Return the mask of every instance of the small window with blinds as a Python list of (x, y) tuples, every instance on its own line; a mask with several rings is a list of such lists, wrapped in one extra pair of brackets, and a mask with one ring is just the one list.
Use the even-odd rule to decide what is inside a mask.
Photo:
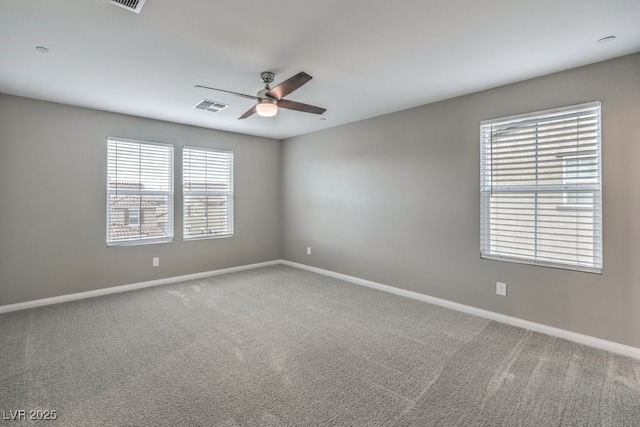
[(600, 101), (584, 104), (481, 122), (481, 257), (486, 258), (598, 273), (602, 272), (601, 159), (601, 124)]
[(114, 138), (110, 137), (107, 141), (108, 150), (107, 181), (107, 227), (106, 240), (108, 246), (129, 245), (168, 242), (173, 240), (173, 145)]
[(184, 224), (183, 235), (185, 240), (227, 237), (233, 235), (233, 152), (220, 150), (190, 147), (183, 147), (183, 200)]

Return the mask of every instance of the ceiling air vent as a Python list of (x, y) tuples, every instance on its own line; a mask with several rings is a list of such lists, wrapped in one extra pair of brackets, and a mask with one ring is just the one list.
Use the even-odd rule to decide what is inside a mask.
[(139, 13), (146, 0), (110, 0), (111, 4), (124, 8), (132, 12)]
[(193, 108), (204, 110), (212, 112), (218, 112), (228, 107), (228, 105), (221, 103), (203, 99), (193, 106)]

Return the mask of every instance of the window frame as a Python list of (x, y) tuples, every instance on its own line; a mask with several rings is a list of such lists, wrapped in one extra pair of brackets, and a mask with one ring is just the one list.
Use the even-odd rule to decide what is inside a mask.
[[(108, 247), (129, 246), (172, 242), (174, 238), (174, 150), (173, 144), (137, 140), (110, 136), (107, 140), (107, 162), (106, 197), (106, 243)], [(117, 143), (138, 145), (141, 151), (143, 147), (159, 147), (166, 150), (166, 174), (159, 174), (162, 180), (168, 182), (168, 188), (164, 190), (154, 189), (143, 189), (143, 182), (133, 183), (133, 187), (139, 188), (118, 188), (122, 183), (118, 183), (117, 160)], [(138, 210), (138, 224), (133, 224), (142, 231), (145, 214), (143, 205), (143, 197), (153, 197), (166, 198), (166, 221), (162, 236), (142, 236), (117, 239), (112, 237), (112, 220), (114, 213), (111, 205), (113, 196), (132, 196), (140, 198), (139, 205), (130, 209)], [(116, 144), (116, 156), (115, 161), (117, 165), (112, 165), (112, 144)], [(142, 181), (143, 160), (141, 156), (139, 168), (139, 180)], [(115, 182), (112, 183), (110, 177), (112, 166), (116, 166), (115, 175)], [(128, 227), (132, 224), (121, 224)]]
[[(191, 146), (184, 146), (182, 151), (182, 169), (183, 225), (182, 236), (184, 241), (188, 241), (225, 238), (232, 237), (234, 233), (234, 152), (231, 150), (203, 147)], [(228, 188), (215, 190), (203, 189), (196, 190), (189, 188), (187, 183), (190, 182), (191, 169), (186, 167), (187, 161), (187, 156), (191, 153), (199, 154), (206, 153), (213, 153), (224, 156), (229, 156), (229, 167), (221, 170), (217, 170), (215, 174), (225, 174)], [(207, 230), (209, 230), (208, 225), (211, 217), (215, 222), (215, 216), (209, 216), (209, 205), (205, 204), (201, 209), (197, 208), (192, 204), (188, 204), (188, 197), (226, 197), (226, 227), (223, 233), (218, 233), (191, 234), (188, 222), (194, 221), (190, 218), (196, 218), (200, 217), (204, 218), (207, 225)], [(201, 211), (203, 215), (198, 215)], [(207, 164), (207, 166), (214, 166)]]
[[(586, 103), (481, 121), (480, 126), (480, 223), (481, 230), (480, 243), (480, 258), (602, 274), (603, 265), (602, 212), (602, 136), (601, 101)], [(538, 168), (550, 168), (551, 160), (538, 160), (538, 151), (549, 150), (575, 140), (559, 136), (550, 138), (536, 133), (520, 146), (516, 144), (513, 149), (524, 147), (535, 151), (535, 172), (507, 173), (514, 182), (500, 185), (493, 182), (502, 180), (500, 173), (493, 171), (494, 164), (493, 151), (500, 142), (494, 142), (494, 126), (503, 132), (510, 125), (515, 129), (533, 122), (549, 126), (556, 116), (575, 114), (578, 125), (581, 112), (594, 111), (596, 127), (592, 150), (561, 153), (556, 155), (562, 163), (561, 183), (553, 183), (551, 177), (543, 177), (544, 185), (538, 181)], [(576, 261), (559, 260), (562, 255), (571, 255), (568, 248), (565, 253), (559, 249), (557, 258), (550, 261), (548, 256), (539, 256), (541, 242), (551, 238), (564, 243), (568, 233), (546, 231), (544, 235), (552, 237), (540, 237), (538, 233), (539, 222), (552, 208), (538, 207), (538, 203), (548, 202), (554, 193), (561, 194), (561, 201), (555, 208), (558, 213), (575, 211), (576, 225), (575, 245), (576, 251)], [(504, 218), (515, 213), (529, 215), (535, 219), (523, 219), (520, 223), (522, 227), (534, 224), (535, 232), (514, 232), (513, 245), (528, 245), (535, 248), (533, 255), (523, 255), (528, 249), (514, 249), (506, 250), (492, 249), (492, 230), (497, 230), (506, 224)], [(595, 158), (596, 175), (593, 179), (567, 178), (567, 159), (576, 158)], [(592, 240), (586, 243), (592, 245), (591, 262), (582, 262), (578, 253), (584, 249), (578, 247), (584, 243), (579, 232), (580, 213), (589, 215), (586, 211), (592, 211)], [(496, 208), (491, 205), (493, 195), (523, 196), (515, 199), (514, 204), (534, 203), (534, 210), (512, 207)], [(567, 194), (592, 193), (592, 204), (567, 204)], [(516, 181), (530, 179), (532, 175), (536, 175), (536, 185), (520, 185)], [(580, 146), (582, 131), (576, 124), (575, 147)], [(494, 162), (499, 166), (506, 167), (515, 165), (513, 158), (506, 163)], [(508, 218), (506, 222), (513, 221), (517, 225), (520, 220)], [(513, 170), (524, 169), (522, 165), (516, 165)], [(496, 222), (492, 225), (492, 211)], [(523, 202), (528, 197), (534, 202)], [(496, 198), (495, 203), (501, 203)]]

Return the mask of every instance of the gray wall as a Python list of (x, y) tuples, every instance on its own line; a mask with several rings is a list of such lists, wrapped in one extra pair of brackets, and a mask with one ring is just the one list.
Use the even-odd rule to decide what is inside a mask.
[[(601, 338), (640, 347), (640, 58), (638, 54), (295, 138), (282, 142), (203, 129), (9, 96), (0, 94), (0, 305), (282, 258)], [(598, 275), (479, 259), (479, 120), (596, 100), (603, 100), (604, 274)], [(232, 238), (185, 242), (181, 238), (180, 161), (176, 161), (176, 235), (174, 243), (107, 248), (105, 242), (106, 136), (174, 143), (179, 160), (182, 144), (229, 149), (235, 152), (235, 234)], [(495, 281), (506, 281), (510, 287), (508, 298), (495, 296)], [(160, 256), (160, 267), (151, 267), (152, 256)], [(312, 246), (312, 255), (306, 256), (306, 246)]]
[[(283, 258), (500, 313), (640, 348), (640, 53), (589, 66), (441, 102), (286, 140), (282, 149), (282, 194)], [(479, 122), (486, 119), (579, 103), (601, 99), (603, 125), (604, 273), (600, 275), (479, 259)], [(508, 282), (508, 298), (495, 296), (495, 281)], [(312, 247), (312, 255), (306, 255), (306, 246)]]
[[(0, 305), (8, 304), (126, 284), (278, 259), (280, 255), (280, 141), (239, 135), (4, 95), (0, 95)], [(173, 243), (124, 247), (107, 247), (105, 242), (106, 224), (106, 140), (108, 136), (172, 143), (175, 147), (175, 237)], [(229, 149), (235, 152), (235, 235), (230, 238), (182, 242), (181, 177), (181, 149), (183, 145)], [(160, 267), (152, 268), (153, 256), (160, 256)]]

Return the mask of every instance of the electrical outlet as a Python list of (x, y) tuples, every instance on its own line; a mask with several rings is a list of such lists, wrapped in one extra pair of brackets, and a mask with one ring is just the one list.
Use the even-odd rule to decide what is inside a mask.
[(159, 265), (159, 257), (153, 257), (153, 259), (152, 263), (153, 267), (158, 267)]
[(507, 296), (507, 284), (502, 282), (496, 282), (496, 294), (499, 295), (503, 296)]
[(307, 255), (311, 255), (311, 247), (307, 247)]

